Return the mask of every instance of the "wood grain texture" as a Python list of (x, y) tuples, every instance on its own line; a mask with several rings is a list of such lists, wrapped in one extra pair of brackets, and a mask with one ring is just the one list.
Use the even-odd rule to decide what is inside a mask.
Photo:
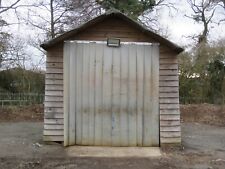
[(54, 119), (52, 118), (59, 119), (63, 119), (64, 117), (62, 112), (60, 113), (52, 112), (54, 113), (50, 112), (46, 112), (44, 116), (45, 119)]
[[(104, 22), (94, 25), (89, 29), (69, 39), (74, 40), (99, 40), (104, 41), (110, 36), (121, 38), (121, 41), (128, 42), (134, 41), (139, 42), (157, 42), (152, 38), (146, 35), (130, 25), (121, 20), (109, 20), (106, 22)], [(160, 74), (159, 78), (161, 87), (159, 87), (159, 92), (160, 98), (163, 98), (162, 103), (168, 103), (171, 98), (176, 100), (179, 96), (179, 88), (177, 85), (178, 81), (178, 62), (177, 58), (173, 52), (166, 46), (161, 45), (160, 48), (159, 72)], [(54, 96), (56, 103), (62, 100), (63, 94), (63, 72), (62, 74), (63, 66), (63, 44), (58, 44), (54, 47), (53, 47), (47, 51), (46, 72), (46, 101), (54, 101)], [(160, 106), (160, 114), (179, 114), (179, 105), (176, 101), (176, 106), (170, 107)], [(63, 113), (62, 107), (55, 106), (51, 107), (45, 107), (45, 112), (46, 114), (50, 112), (52, 117), (57, 118), (59, 113)], [(125, 64), (127, 60), (125, 56), (121, 61), (122, 65), (121, 70), (121, 77), (127, 76), (127, 69)], [(121, 83), (121, 88), (123, 88), (123, 92), (121, 96), (121, 103), (122, 101), (125, 105), (127, 101), (126, 89), (125, 88), (126, 84)], [(179, 142), (180, 138), (171, 138), (166, 140), (161, 138), (160, 142), (168, 143)], [(54, 137), (49, 135), (43, 138), (47, 140), (62, 141), (62, 137)], [(121, 123), (121, 135), (125, 134), (127, 130), (127, 126)], [(126, 121), (127, 116), (123, 116), (123, 111), (125, 111), (126, 107), (120, 109), (120, 118)], [(100, 92), (96, 99), (99, 104), (101, 103), (102, 96)], [(96, 75), (101, 72), (101, 63), (98, 64), (99, 69), (96, 69)], [(177, 81), (177, 82), (167, 83), (167, 81)], [(99, 116), (102, 108), (94, 111), (99, 111)], [(141, 97), (140, 93), (137, 92), (137, 96)], [(140, 123), (141, 118), (139, 114), (138, 118)], [(103, 133), (99, 132), (100, 133), (95, 133), (100, 136)], [(80, 85), (82, 85), (80, 81), (76, 82)], [(159, 124), (163, 124), (166, 122), (164, 121)], [(140, 143), (140, 136), (139, 135), (138, 139)], [(100, 144), (99, 140), (95, 140)], [(126, 144), (126, 140), (122, 141)], [(98, 78), (102, 78), (100, 75)], [(46, 117), (50, 117), (48, 114)], [(102, 86), (98, 87), (101, 88)]]
[(47, 91), (63, 91), (63, 84), (46, 84), (45, 89)]
[(54, 129), (59, 130), (63, 130), (64, 126), (62, 125), (46, 124), (44, 124), (44, 128), (47, 130), (56, 130)]
[[(58, 74), (50, 73), (46, 73), (46, 74), (45, 78), (48, 79), (62, 80), (63, 80), (63, 74)], [(47, 69), (48, 69), (48, 68), (47, 67)]]
[(181, 142), (181, 137), (179, 136), (180, 137), (176, 137), (164, 138), (162, 136), (161, 141), (161, 145), (164, 144), (172, 144), (170, 143), (175, 144), (180, 144)]
[(64, 141), (64, 136), (62, 135), (57, 136), (51, 135), (43, 135), (43, 140), (47, 142), (60, 141), (58, 142), (63, 141)]
[(160, 94), (159, 92), (160, 102), (160, 140), (161, 144), (177, 143), (181, 143), (181, 130), (180, 121), (179, 100), (179, 84), (178, 65), (178, 61), (177, 57), (172, 56), (172, 54), (168, 53), (163, 53), (160, 57), (160, 71), (159, 69), (160, 75), (159, 77), (160, 81), (159, 88)]
[(45, 118), (47, 119), (44, 119), (44, 124), (61, 124), (59, 125), (64, 124), (64, 123), (63, 119), (64, 121), (63, 117), (62, 119), (54, 119), (56, 118), (49, 119)]

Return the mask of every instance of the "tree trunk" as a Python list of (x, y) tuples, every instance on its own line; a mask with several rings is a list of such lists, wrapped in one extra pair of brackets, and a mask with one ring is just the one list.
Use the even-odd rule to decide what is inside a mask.
[(198, 42), (199, 44), (202, 43), (207, 43), (207, 40), (208, 30), (209, 32), (208, 27), (208, 23), (205, 16), (205, 13), (204, 8), (201, 15), (203, 16), (201, 16), (204, 28), (203, 31), (198, 40), (200, 41)]
[(54, 38), (55, 36), (54, 23), (54, 15), (53, 2), (55, 0), (50, 0), (50, 11), (51, 15), (50, 13), (51, 17), (51, 30), (50, 35), (51, 33), (51, 38)]

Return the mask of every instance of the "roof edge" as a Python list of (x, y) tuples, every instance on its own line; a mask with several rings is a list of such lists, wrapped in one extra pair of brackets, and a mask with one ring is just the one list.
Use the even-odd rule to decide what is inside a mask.
[(142, 25), (136, 21), (125, 15), (119, 11), (114, 9), (113, 10), (111, 9), (103, 14), (98, 16), (91, 20), (79, 26), (78, 27), (64, 33), (52, 39), (41, 44), (40, 47), (41, 47), (45, 50), (46, 50), (51, 47), (60, 42), (65, 40), (71, 36), (72, 36), (89, 27), (99, 22), (100, 22), (106, 18), (112, 16), (116, 16), (134, 25), (134, 26), (155, 39), (158, 39), (160, 43), (164, 44), (169, 47), (177, 53), (179, 54), (180, 53), (184, 51), (185, 50), (181, 47), (172, 42), (158, 34), (150, 30)]

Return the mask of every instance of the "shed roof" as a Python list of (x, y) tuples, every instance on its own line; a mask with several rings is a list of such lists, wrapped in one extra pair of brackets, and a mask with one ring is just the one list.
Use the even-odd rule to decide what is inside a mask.
[(106, 19), (113, 17), (117, 17), (129, 23), (133, 26), (140, 30), (141, 32), (145, 33), (158, 41), (158, 42), (167, 46), (173, 50), (178, 53), (181, 53), (184, 49), (172, 42), (156, 33), (150, 30), (136, 21), (132, 19), (120, 12), (116, 10), (110, 10), (103, 14), (99, 16), (98, 16), (91, 20), (83, 24), (76, 28), (66, 32), (59, 36), (48, 41), (47, 41), (40, 45), (42, 48), (46, 50), (51, 47), (58, 43), (62, 42), (82, 31), (95, 24), (103, 21)]

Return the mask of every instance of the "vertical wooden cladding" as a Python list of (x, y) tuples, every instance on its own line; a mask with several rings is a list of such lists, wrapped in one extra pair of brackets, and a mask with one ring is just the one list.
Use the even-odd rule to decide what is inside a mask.
[(160, 64), (159, 89), (160, 95), (159, 93), (160, 99), (160, 140), (161, 144), (172, 143), (180, 143), (181, 141), (181, 132), (180, 121), (179, 100), (179, 86), (178, 65), (178, 60), (176, 56), (173, 55), (176, 55), (170, 52), (166, 52), (162, 50), (160, 56)]
[(71, 42), (65, 43), (64, 62), (64, 145), (93, 145), (116, 146), (159, 146), (159, 99), (158, 90), (159, 64), (158, 47), (156, 46), (131, 44), (127, 45), (122, 44), (121, 48), (112, 48), (108, 47), (104, 44)]

